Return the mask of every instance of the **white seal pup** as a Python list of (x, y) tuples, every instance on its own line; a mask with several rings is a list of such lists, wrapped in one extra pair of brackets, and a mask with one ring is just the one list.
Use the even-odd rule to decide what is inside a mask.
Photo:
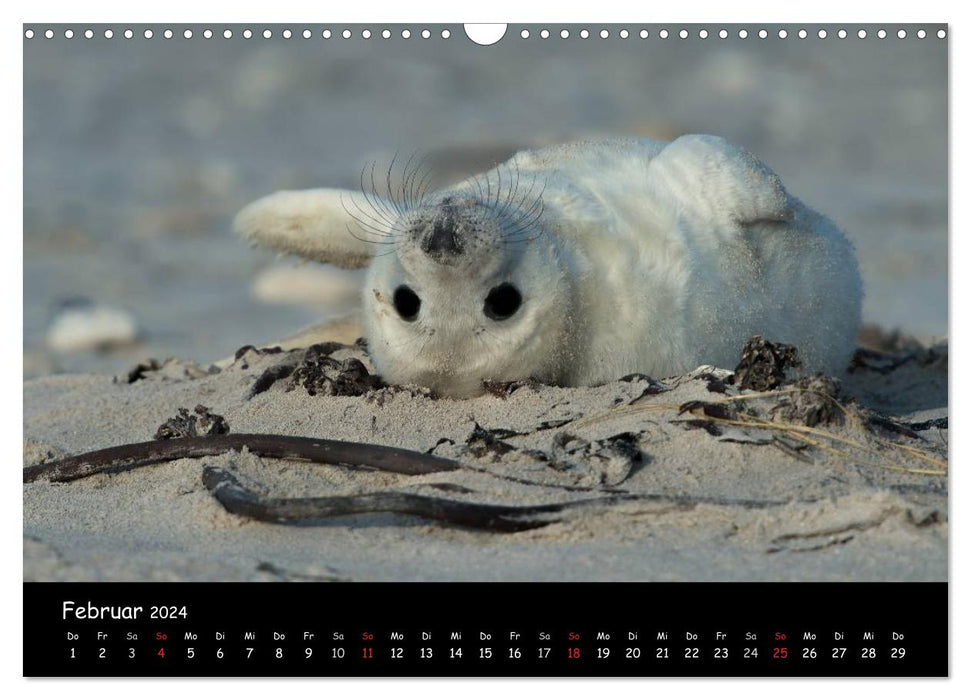
[(671, 142), (609, 138), (521, 152), (495, 169), (434, 193), (416, 193), (412, 171), (396, 197), (379, 197), (376, 192), (323, 189), (278, 192), (250, 204), (237, 215), (234, 228), (250, 241), (309, 259), (349, 267), (368, 267), (363, 295), (364, 330), (377, 371), (390, 383), (423, 385), (447, 396), (466, 397), (483, 393), (483, 382), (529, 379), (567, 386), (595, 385), (635, 372), (665, 378), (707, 364), (733, 368), (747, 339), (755, 335), (797, 346), (806, 370), (840, 374), (847, 366), (861, 318), (862, 284), (852, 246), (835, 225), (786, 192), (778, 176), (747, 151), (715, 136), (686, 135)]

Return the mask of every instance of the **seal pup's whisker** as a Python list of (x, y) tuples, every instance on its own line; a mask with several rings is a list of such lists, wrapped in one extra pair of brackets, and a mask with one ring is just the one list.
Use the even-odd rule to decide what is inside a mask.
[(490, 206), (492, 202), (492, 180), (487, 173), (484, 177), (485, 181), (486, 189), (486, 206)]
[(422, 195), (421, 184), (423, 180), (431, 174), (432, 170), (427, 162), (428, 156), (423, 154), (407, 181), (408, 191), (406, 204), (410, 210), (418, 207)]
[(405, 211), (409, 210), (410, 206), (408, 200), (408, 191), (407, 189), (409, 178), (411, 174), (411, 165), (418, 151), (412, 151), (404, 165), (402, 170), (402, 174), (397, 187), (398, 196)]
[[(517, 228), (512, 231), (510, 238), (514, 241), (523, 241), (530, 242), (543, 235), (544, 229), (536, 225), (543, 219), (545, 211), (545, 204), (541, 201), (538, 209), (535, 214), (531, 219), (524, 221), (517, 225)], [(525, 235), (532, 231), (532, 235)]]
[(545, 206), (542, 199), (537, 199), (526, 209), (517, 212), (517, 218), (511, 222), (510, 227), (514, 230), (524, 230), (529, 228), (536, 223), (544, 210)]
[(421, 177), (417, 182), (416, 187), (416, 207), (424, 206), (426, 197), (429, 193), (429, 189), (434, 177), (435, 172), (431, 165), (426, 163), (424, 172)]
[(364, 233), (378, 235), (379, 241), (371, 238), (358, 238), (358, 240), (381, 245), (398, 242), (398, 235), (404, 233), (396, 222), (390, 225), (385, 224), (382, 220), (376, 218), (363, 209), (360, 204), (355, 198), (351, 197), (351, 201), (361, 215), (371, 219), (370, 223), (362, 219), (349, 209), (344, 199), (344, 193), (340, 193), (341, 204), (347, 215), (352, 221), (362, 228)]
[(510, 186), (506, 197), (502, 205), (497, 212), (498, 217), (505, 218), (507, 215), (514, 199), (519, 190), (521, 173), (517, 162), (514, 158), (514, 163), (516, 166), (516, 175), (515, 184)]
[[(370, 245), (395, 245), (397, 241), (391, 240), (376, 240), (366, 235), (360, 235), (354, 232), (351, 223), (346, 224), (346, 229), (351, 236), (357, 240)], [(360, 222), (356, 222), (358, 226), (364, 226)], [(369, 233), (365, 229), (364, 234)], [(382, 235), (379, 232), (378, 235)]]
[[(371, 160), (364, 164), (361, 175), (361, 192), (365, 199), (376, 215), (386, 222), (388, 226), (392, 226), (399, 218), (394, 208), (388, 193), (379, 191), (375, 178), (375, 172), (377, 164), (377, 160)], [(365, 175), (369, 183), (369, 187), (365, 180)]]
[(380, 221), (372, 217), (366, 212), (358, 206), (356, 206), (360, 215), (371, 219), (371, 222), (362, 219), (356, 214), (349, 209), (345, 207), (345, 211), (350, 218), (362, 228), (369, 232), (376, 234), (381, 238), (385, 238), (390, 236), (390, 229)]
[[(368, 239), (376, 243), (394, 242), (394, 233), (383, 226), (377, 226), (367, 221), (360, 218), (352, 212), (348, 211), (347, 214), (365, 233), (369, 233), (378, 236), (378, 240)], [(383, 239), (391, 239), (389, 242)]]
[(355, 239), (364, 243), (378, 245), (383, 245), (388, 242), (377, 240), (371, 239), (367, 237), (362, 235), (357, 235), (352, 228), (352, 224), (348, 223), (346, 227), (347, 232)]
[[(535, 226), (541, 221), (545, 211), (545, 204), (542, 197), (546, 185), (528, 209), (517, 211), (517, 218), (512, 221), (510, 225), (511, 230), (505, 237), (511, 242), (531, 241), (543, 233), (543, 228)], [(523, 237), (524, 233), (535, 231), (531, 236)]]
[(361, 192), (368, 204), (371, 206), (375, 213), (385, 220), (388, 226), (393, 226), (398, 218), (386, 203), (387, 200), (378, 194), (374, 174), (376, 166), (376, 161), (371, 161), (370, 166), (371, 195), (370, 196), (364, 183), (364, 174), (367, 169), (367, 163), (361, 173)]
[(424, 206), (426, 197), (428, 194), (428, 188), (431, 184), (434, 170), (429, 166), (426, 172), (418, 184), (418, 197), (417, 206), (419, 207)]
[[(517, 217), (523, 218), (524, 214), (523, 210), (523, 206), (527, 200), (532, 194), (535, 188), (537, 180), (534, 177), (530, 182), (529, 188), (524, 192), (522, 196), (516, 204), (513, 209)], [(518, 221), (514, 220), (512, 225), (517, 226), (519, 225)], [(542, 190), (538, 198), (538, 199), (542, 199)], [(545, 188), (545, 182), (544, 184), (544, 190)]]
[(417, 162), (414, 158), (420, 154), (418, 150), (412, 152), (403, 170), (400, 187), (401, 199), (404, 205), (405, 211), (413, 209), (416, 203), (416, 197), (415, 182), (419, 174), (422, 173), (427, 161), (427, 155), (421, 155)]
[(478, 175), (470, 179), (470, 183), (468, 186), (470, 190), (474, 186), (476, 199), (479, 203), (484, 201), (484, 193)]
[(393, 155), (385, 174), (384, 194), (389, 204), (396, 215), (400, 218), (402, 211), (394, 196), (392, 185), (392, 173), (398, 154), (398, 150), (396, 150)]
[[(363, 220), (350, 210), (345, 201), (343, 193), (340, 194), (340, 201), (342, 206), (349, 217), (367, 232), (374, 233), (382, 238), (394, 238), (395, 229), (393, 224), (389, 226), (381, 220), (376, 218), (363, 209), (359, 203), (352, 197), (351, 200), (360, 215), (372, 220), (369, 222)], [(370, 241), (377, 243), (382, 243), (385, 241)], [(371, 240), (369, 239), (360, 239), (363, 240)]]
[(372, 257), (376, 258), (380, 258), (385, 256), (394, 255), (397, 253), (400, 247), (400, 243), (399, 246), (379, 253), (374, 253)]
[(398, 160), (399, 152), (400, 151), (396, 150), (389, 165), (386, 175), (386, 190), (390, 201), (399, 218), (403, 216), (407, 208), (399, 198), (396, 193), (393, 187), (393, 173), (395, 164)]

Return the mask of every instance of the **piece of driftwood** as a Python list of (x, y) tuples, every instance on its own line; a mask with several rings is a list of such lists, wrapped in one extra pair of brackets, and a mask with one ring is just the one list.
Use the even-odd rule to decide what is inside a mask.
[[(510, 506), (474, 503), (401, 492), (376, 492), (347, 496), (331, 496), (300, 498), (281, 498), (263, 497), (245, 488), (228, 469), (206, 465), (203, 474), (203, 481), (208, 490), (225, 509), (234, 514), (266, 522), (287, 523), (316, 520), (363, 513), (391, 513), (411, 515), (465, 527), (501, 532), (512, 532), (536, 528), (555, 522), (556, 518), (544, 517), (556, 514), (573, 505), (560, 503), (534, 506)], [(587, 499), (586, 503), (593, 501), (606, 503), (616, 499)]]
[(401, 492), (375, 492), (357, 495), (292, 498), (265, 497), (246, 489), (231, 472), (221, 467), (205, 466), (203, 476), (204, 485), (226, 510), (237, 515), (267, 522), (284, 523), (298, 523), (363, 513), (391, 513), (411, 515), (459, 526), (498, 532), (514, 532), (538, 528), (560, 521), (565, 513), (572, 510), (637, 501), (669, 504), (678, 507), (691, 507), (701, 504), (729, 505), (761, 508), (783, 505), (785, 501), (751, 499), (733, 499), (655, 494), (619, 494), (603, 497), (529, 506), (515, 506), (466, 502)]
[(457, 462), (444, 458), (408, 450), (371, 444), (347, 442), (314, 438), (267, 434), (230, 434), (152, 441), (122, 445), (86, 453), (24, 468), (22, 480), (26, 483), (45, 478), (53, 482), (71, 481), (109, 470), (132, 468), (185, 458), (209, 457), (245, 448), (261, 457), (302, 460), (318, 463), (360, 465), (390, 472), (413, 475), (456, 470), (462, 466)]

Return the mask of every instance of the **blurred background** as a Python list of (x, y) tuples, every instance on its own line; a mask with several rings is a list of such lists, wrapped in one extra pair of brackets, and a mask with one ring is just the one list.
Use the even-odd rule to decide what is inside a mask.
[(74, 39), (36, 37), (24, 41), (24, 375), (71, 371), (117, 372), (141, 358), (175, 356), (207, 362), (232, 354), (240, 345), (273, 341), (353, 309), (359, 276), (253, 250), (231, 233), (232, 216), (246, 203), (277, 189), (329, 186), (357, 188), (362, 167), (371, 159), (386, 167), (395, 153), (426, 152), (441, 184), (500, 162), (521, 148), (593, 136), (622, 135), (670, 139), (689, 132), (718, 134), (749, 148), (779, 174), (790, 192), (833, 219), (855, 243), (866, 286), (865, 321), (919, 336), (947, 335), (947, 184), (948, 170), (947, 41), (909, 31), (907, 39), (848, 36), (818, 39), (811, 24), (809, 39), (779, 39), (772, 27), (768, 38), (718, 37), (681, 39), (637, 36), (642, 27), (608, 27), (610, 39), (599, 39), (600, 24), (591, 28), (591, 38), (558, 38), (561, 27), (549, 25), (553, 38), (539, 39), (539, 27), (510, 26), (504, 39), (491, 47), (476, 46), (454, 24), (445, 40), (438, 25), (411, 26), (412, 39), (380, 37), (383, 26), (370, 26), (372, 38), (341, 39), (342, 25), (324, 40), (320, 26), (292, 25), (293, 38), (261, 36), (265, 25), (252, 25), (253, 38), (242, 38), (243, 26), (230, 26), (234, 38), (222, 38), (223, 24), (208, 41), (196, 25), (192, 40), (181, 38), (185, 26), (173, 25), (174, 39), (163, 39), (164, 26), (152, 26), (153, 39), (142, 38), (146, 25), (134, 25), (135, 38), (103, 37), (103, 26), (88, 40), (74, 24)]

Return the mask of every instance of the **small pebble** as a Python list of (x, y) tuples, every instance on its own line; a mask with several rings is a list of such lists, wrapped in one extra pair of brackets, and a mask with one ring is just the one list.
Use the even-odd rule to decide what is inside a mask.
[(138, 334), (137, 324), (133, 316), (125, 310), (103, 306), (86, 305), (66, 308), (57, 314), (51, 323), (46, 336), (46, 344), (52, 351), (60, 353), (72, 353), (98, 351), (104, 351), (133, 344), (137, 340)]

